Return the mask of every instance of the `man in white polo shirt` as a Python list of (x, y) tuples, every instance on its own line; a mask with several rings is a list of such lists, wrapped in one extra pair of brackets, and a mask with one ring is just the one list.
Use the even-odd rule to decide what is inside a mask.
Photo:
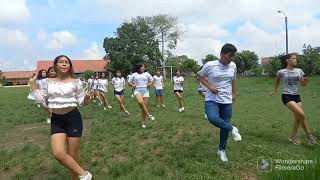
[(210, 61), (206, 63), (203, 67), (198, 73), (198, 78), (201, 83), (206, 86), (208, 90), (206, 94), (205, 101), (205, 109), (209, 122), (220, 129), (220, 141), (218, 153), (219, 156), (222, 161), (227, 162), (228, 160), (226, 154), (226, 146), (229, 132), (231, 131), (235, 141), (241, 141), (241, 136), (239, 133), (237, 128), (231, 125), (230, 121), (232, 114), (232, 104), (235, 99), (236, 95), (235, 88), (235, 82), (237, 69), (236, 64), (231, 61), (237, 51), (235, 46), (231, 44), (225, 44), (221, 50), (220, 56), (220, 60)]

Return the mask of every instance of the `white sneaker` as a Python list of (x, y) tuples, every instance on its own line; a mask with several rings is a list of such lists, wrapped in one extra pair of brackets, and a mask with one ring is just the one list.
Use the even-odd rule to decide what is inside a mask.
[(113, 107), (109, 105), (108, 104), (108, 108), (111, 109)]
[(94, 104), (95, 102), (97, 101), (93, 99)]
[(206, 114), (205, 113), (204, 116), (207, 120), (208, 118)]
[(41, 107), (40, 104), (37, 104), (37, 107), (40, 108)]
[(51, 122), (51, 118), (47, 118), (47, 123), (50, 124)]
[(151, 115), (148, 116), (148, 117), (151, 121), (156, 120), (154, 119), (156, 118)]
[(227, 156), (226, 155), (226, 151), (224, 150), (218, 150), (218, 152), (217, 152), (220, 158), (223, 162), (228, 162)]
[(180, 107), (178, 111), (181, 112), (182, 112), (182, 109)]
[(142, 123), (141, 127), (142, 125), (142, 128), (146, 128), (146, 127), (145, 123)]
[(101, 106), (101, 103), (99, 101), (98, 106)]
[(184, 107), (181, 107), (181, 111), (184, 111), (185, 110)]
[(107, 110), (105, 106), (104, 109), (105, 112)]
[(234, 138), (234, 140), (238, 142), (241, 141), (241, 135), (239, 133), (237, 128), (233, 126), (232, 134)]
[(160, 108), (160, 105), (157, 105), (157, 108)]
[(164, 109), (166, 107), (163, 103), (162, 106)]
[(127, 111), (124, 112), (128, 115), (129, 115), (131, 114)]
[(82, 180), (91, 180), (92, 178), (92, 174), (89, 172), (87, 172), (87, 175), (79, 176), (79, 179)]
[(132, 93), (131, 98), (134, 98), (134, 95)]

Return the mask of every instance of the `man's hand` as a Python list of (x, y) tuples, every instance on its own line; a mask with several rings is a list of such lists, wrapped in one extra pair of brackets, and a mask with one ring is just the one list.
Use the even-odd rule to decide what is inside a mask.
[(216, 94), (220, 91), (218, 89), (211, 85), (211, 86), (208, 87), (209, 90), (215, 94)]
[(232, 93), (232, 101), (236, 101), (236, 94), (234, 93)]

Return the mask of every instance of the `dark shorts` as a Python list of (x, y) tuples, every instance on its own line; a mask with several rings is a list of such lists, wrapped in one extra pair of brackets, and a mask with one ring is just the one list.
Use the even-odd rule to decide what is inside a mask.
[(301, 102), (301, 100), (300, 95), (296, 95), (282, 94), (282, 101), (284, 105), (287, 105), (288, 102), (293, 101), (297, 103)]
[(161, 89), (155, 89), (155, 92), (156, 96), (163, 96), (163, 90)]
[(124, 90), (120, 91), (118, 91), (114, 90), (114, 95), (116, 95), (123, 96), (124, 94)]
[(81, 115), (78, 109), (76, 107), (75, 109), (63, 115), (53, 113), (51, 119), (51, 135), (59, 133), (63, 133), (67, 135), (67, 137), (80, 137), (82, 136), (83, 124)]
[(174, 90), (174, 94), (176, 94), (176, 92), (183, 93), (183, 90)]

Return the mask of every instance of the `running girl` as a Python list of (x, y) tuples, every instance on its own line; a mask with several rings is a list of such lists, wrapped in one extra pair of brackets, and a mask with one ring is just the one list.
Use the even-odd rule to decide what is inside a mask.
[(130, 114), (127, 110), (124, 105), (124, 98), (125, 98), (124, 94), (125, 80), (122, 76), (122, 74), (121, 70), (117, 70), (116, 75), (112, 80), (112, 84), (114, 88), (114, 95), (116, 99), (119, 104), (120, 108), (120, 111), (124, 112), (128, 115), (130, 115)]
[(145, 65), (143, 64), (138, 64), (136, 67), (136, 71), (130, 78), (128, 82), (131, 87), (132, 87), (134, 91), (134, 95), (140, 107), (142, 114), (142, 120), (141, 124), (142, 128), (146, 128), (146, 121), (148, 117), (151, 121), (156, 119), (151, 115), (149, 113), (148, 109), (149, 89), (153, 83), (153, 78), (149, 73), (145, 72)]
[(179, 104), (179, 112), (183, 112), (185, 110), (184, 108), (183, 91), (184, 93), (183, 89), (184, 79), (181, 75), (181, 71), (180, 70), (176, 70), (176, 74), (173, 78), (174, 94), (177, 96)]
[(158, 108), (159, 108), (161, 104), (162, 107), (166, 107), (165, 106), (163, 102), (163, 90), (164, 86), (163, 82), (163, 78), (159, 69), (156, 70), (156, 75), (153, 76), (154, 80), (154, 84), (153, 84), (155, 89), (156, 99), (156, 103)]
[(282, 94), (282, 100), (283, 104), (289, 108), (292, 112), (294, 116), (294, 124), (292, 132), (289, 138), (289, 141), (296, 145), (300, 145), (301, 143), (299, 138), (298, 131), (301, 126), (305, 133), (305, 138), (308, 143), (313, 145), (317, 143), (316, 139), (311, 133), (308, 126), (306, 116), (303, 108), (299, 91), (299, 85), (306, 86), (310, 80), (305, 76), (305, 74), (300, 68), (296, 68), (297, 64), (297, 59), (296, 54), (292, 53), (287, 55), (286, 55), (281, 58), (282, 62), (286, 65), (286, 68), (282, 69), (277, 72), (277, 77), (275, 82), (274, 89), (272, 92), (272, 95), (275, 95), (279, 86), (281, 79), (284, 83), (284, 88)]
[(112, 108), (109, 104), (107, 99), (108, 87), (108, 79), (107, 81), (106, 76), (104, 72), (103, 74), (102, 72), (101, 77), (98, 81), (98, 89), (99, 93), (98, 93), (102, 99), (102, 101), (104, 105), (104, 109), (106, 112), (107, 108), (111, 109)]
[[(82, 84), (79, 79), (74, 79), (73, 67), (70, 59), (64, 55), (57, 56), (54, 61), (54, 69), (56, 73), (56, 78), (49, 78), (43, 89), (39, 89), (36, 82), (36, 78), (30, 79), (30, 84), (37, 101), (45, 107), (52, 109), (51, 126), (51, 146), (53, 155), (59, 162), (70, 170), (72, 174), (72, 179), (89, 180), (93, 177), (89, 172), (84, 170), (80, 165), (80, 140), (83, 127), (81, 115), (76, 105), (85, 105), (89, 103), (91, 99), (89, 94), (85, 94), (83, 90)], [(67, 144), (67, 147), (65, 151), (65, 144)]]

